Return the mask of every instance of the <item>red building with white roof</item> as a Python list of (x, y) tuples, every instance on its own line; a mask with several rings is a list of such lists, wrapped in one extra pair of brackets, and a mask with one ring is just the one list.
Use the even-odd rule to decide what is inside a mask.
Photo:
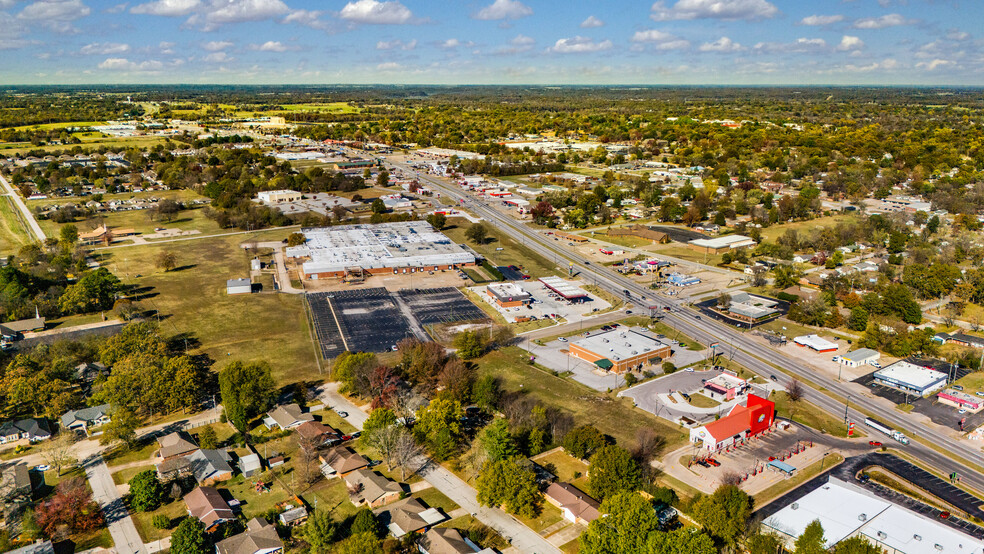
[(745, 406), (738, 405), (733, 407), (728, 415), (706, 425), (691, 429), (690, 436), (690, 441), (699, 445), (709, 451), (717, 451), (729, 446), (739, 440), (754, 436), (766, 430), (772, 426), (775, 418), (775, 406), (773, 402), (749, 393)]

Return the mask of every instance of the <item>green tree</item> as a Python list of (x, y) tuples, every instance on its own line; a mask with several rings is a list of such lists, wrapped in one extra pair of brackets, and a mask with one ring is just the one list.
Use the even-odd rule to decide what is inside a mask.
[(163, 250), (159, 252), (159, 253), (156, 259), (156, 266), (166, 272), (173, 270), (177, 265), (177, 258), (173, 251)]
[(776, 535), (769, 533), (758, 533), (748, 538), (746, 542), (746, 548), (749, 554), (777, 554), (782, 543)]
[(305, 243), (306, 239), (305, 235), (299, 232), (295, 232), (290, 234), (287, 238), (287, 246), (292, 247), (299, 246)]
[(333, 551), (334, 554), (384, 554), (379, 540), (375, 535), (368, 533), (361, 533), (353, 535), (336, 545)]
[(509, 430), (509, 424), (505, 419), (497, 418), (479, 433), (479, 442), (487, 453), (490, 460), (500, 460), (510, 458), (518, 454), (518, 449), (512, 436)]
[(75, 284), (69, 285), (59, 299), (59, 309), (65, 313), (86, 313), (99, 310), (107, 310), (111, 308), (120, 285), (119, 279), (105, 268), (99, 268), (85, 273)]
[(711, 536), (721, 543), (729, 545), (734, 545), (737, 539), (744, 530), (747, 520), (751, 513), (752, 507), (751, 498), (743, 491), (733, 485), (721, 485), (711, 496), (701, 496), (694, 499), (691, 505), (691, 515)]
[(342, 390), (364, 396), (369, 394), (370, 387), (370, 376), (372, 371), (380, 365), (374, 354), (359, 352), (344, 352), (335, 359), (335, 378), (343, 384)]
[(393, 409), (382, 407), (372, 411), (366, 420), (363, 425), (363, 435), (370, 443), (374, 433), (395, 424), (397, 419)]
[(193, 517), (186, 517), (181, 522), (171, 536), (170, 552), (173, 554), (210, 554), (212, 550), (205, 532), (204, 524), (197, 518)]
[(382, 199), (377, 198), (372, 201), (371, 206), (371, 210), (373, 214), (382, 214), (386, 212), (386, 207)]
[(863, 536), (857, 535), (841, 541), (834, 547), (834, 554), (882, 554), (883, 550), (870, 542)]
[(488, 236), (488, 231), (484, 224), (478, 222), (473, 224), (465, 231), (466, 238), (467, 238), (480, 245), (485, 244)]
[(591, 456), (589, 468), (589, 489), (596, 498), (603, 499), (618, 492), (633, 491), (641, 487), (641, 471), (638, 464), (628, 451), (616, 445), (609, 445), (599, 449)]
[(135, 509), (142, 512), (147, 512), (155, 510), (162, 505), (166, 497), (166, 493), (165, 488), (158, 478), (154, 470), (146, 470), (135, 475), (129, 482), (129, 491), (130, 505)]
[(586, 459), (596, 450), (602, 447), (606, 444), (605, 438), (597, 428), (589, 425), (585, 425), (573, 429), (566, 434), (563, 441), (563, 446), (566, 452), (576, 458), (582, 459)]
[(778, 265), (773, 269), (774, 279), (774, 286), (778, 289), (784, 289), (795, 285), (798, 283), (800, 276), (798, 271), (794, 267), (785, 265)]
[(65, 224), (60, 230), (60, 238), (62, 242), (70, 246), (75, 244), (78, 240), (78, 235), (79, 235), (77, 227), (73, 224)]
[(309, 518), (304, 527), (303, 533), (304, 539), (310, 546), (311, 550), (315, 554), (327, 554), (332, 551), (332, 548), (338, 537), (338, 529), (331, 516), (331, 512), (325, 509), (317, 509)]
[(794, 543), (796, 554), (823, 554), (826, 550), (825, 546), (826, 540), (824, 536), (824, 531), (819, 520), (812, 520), (806, 527)]
[(467, 360), (476, 358), (482, 355), (485, 350), (485, 345), (481, 335), (477, 332), (472, 330), (467, 330), (459, 333), (454, 337), (453, 344), (457, 351), (458, 356), (462, 359)]
[(247, 363), (236, 361), (231, 363), (220, 372), (218, 377), (223, 407), (226, 416), (236, 429), (243, 433), (248, 432), (248, 422), (269, 408), (275, 391), (275, 386), (270, 367), (266, 362), (255, 362)]
[(865, 308), (861, 306), (857, 306), (853, 308), (852, 307), (848, 321), (848, 327), (853, 330), (859, 331), (863, 331), (867, 329), (869, 314)]
[(426, 221), (432, 225), (436, 230), (441, 230), (445, 227), (447, 219), (445, 215), (443, 214), (434, 213), (427, 216)]
[(492, 375), (484, 375), (474, 382), (472, 389), (472, 401), (479, 407), (487, 412), (490, 412), (495, 409), (501, 396), (501, 392), (498, 379)]
[(464, 411), (459, 401), (443, 396), (438, 396), (426, 406), (421, 408), (417, 412), (417, 420), (413, 430), (418, 441), (427, 445), (433, 456), (439, 460), (445, 460), (454, 455), (462, 438), (461, 421), (464, 415)]
[(126, 449), (132, 448), (136, 441), (136, 429), (139, 423), (139, 419), (132, 410), (125, 408), (119, 408), (111, 416), (111, 420), (103, 426), (103, 432), (99, 439), (100, 444), (110, 444), (116, 442), (122, 443)]
[(374, 513), (368, 508), (361, 508), (356, 514), (350, 529), (352, 535), (367, 533), (379, 538), (381, 534), (382, 529)]
[(651, 534), (648, 543), (648, 554), (715, 554), (719, 551), (711, 537), (704, 533), (692, 528), (682, 528), (669, 532), (656, 532)]
[(389, 184), (389, 173), (384, 170), (377, 173), (376, 186), (386, 188)]
[(213, 427), (209, 426), (204, 427), (198, 435), (198, 441), (201, 448), (207, 450), (216, 449), (218, 445), (217, 435)]
[(157, 514), (153, 516), (152, 521), (153, 526), (157, 529), (163, 530), (170, 529), (172, 521), (170, 516), (163, 514)]
[(603, 501), (599, 510), (606, 515), (591, 522), (580, 537), (580, 554), (610, 554), (647, 552), (650, 537), (659, 532), (660, 527), (657, 515), (651, 504), (641, 496), (635, 493), (624, 492), (613, 495)]
[(527, 466), (519, 464), (522, 458), (515, 458), (490, 461), (485, 464), (476, 482), (477, 497), (480, 505), (495, 507), (504, 506), (507, 512), (529, 518), (535, 518), (541, 510), (543, 497), (539, 490), (534, 471)]

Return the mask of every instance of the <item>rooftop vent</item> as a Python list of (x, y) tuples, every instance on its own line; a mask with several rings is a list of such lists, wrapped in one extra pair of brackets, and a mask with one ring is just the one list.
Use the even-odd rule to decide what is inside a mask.
[(887, 534), (886, 533), (882, 531), (879, 531), (875, 534), (877, 534), (878, 538), (882, 539), (886, 539), (887, 538)]
[(915, 534), (913, 535), (913, 539), (917, 541), (921, 541), (922, 539), (921, 535)]
[(937, 543), (938, 544), (934, 544), (934, 548), (939, 551), (941, 551), (943, 550), (943, 546)]
[(859, 521), (861, 521), (863, 522), (867, 520), (867, 517), (865, 513), (861, 513), (858, 517)]
[(799, 504), (795, 502), (791, 504), (790, 507), (792, 510), (796, 510), (799, 508)]

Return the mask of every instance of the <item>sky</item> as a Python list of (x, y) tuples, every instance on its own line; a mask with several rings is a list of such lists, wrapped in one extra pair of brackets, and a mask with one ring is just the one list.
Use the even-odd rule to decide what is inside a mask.
[(184, 83), (193, 84), (411, 84), (677, 85), (984, 85), (984, 0), (659, 0), (654, 3), (631, 0), (185, 0), (0, 0), (0, 84)]

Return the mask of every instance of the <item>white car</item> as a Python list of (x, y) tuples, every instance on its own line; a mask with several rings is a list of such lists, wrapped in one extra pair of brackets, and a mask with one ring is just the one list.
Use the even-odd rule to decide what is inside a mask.
[(561, 342), (568, 342), (568, 339), (564, 337), (560, 337), (557, 339)]
[(39, 465), (34, 468), (36, 471), (43, 472), (47, 471), (51, 469), (51, 465)]
[(686, 368), (685, 367), (684, 371), (688, 372), (692, 372), (696, 371), (692, 368), (688, 368), (690, 367)]

